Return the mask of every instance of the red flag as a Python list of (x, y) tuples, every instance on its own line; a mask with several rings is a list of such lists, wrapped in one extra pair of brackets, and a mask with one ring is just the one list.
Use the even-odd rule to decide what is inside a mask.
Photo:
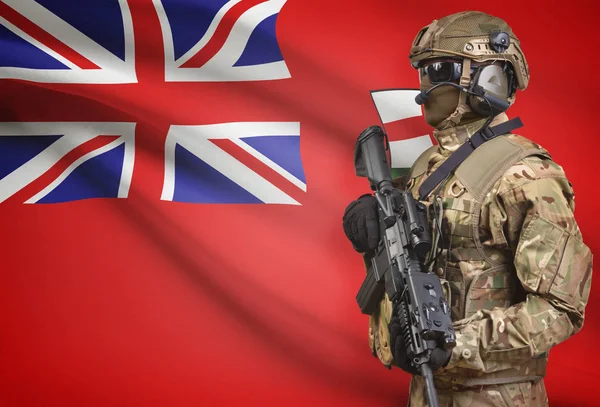
[[(192, 405), (397, 405), (406, 402), (409, 376), (398, 369), (387, 371), (369, 352), (366, 320), (353, 299), (365, 273), (360, 260), (342, 233), (341, 217), (348, 202), (369, 190), (366, 180), (354, 177), (352, 150), (359, 131), (380, 121), (369, 94), (372, 89), (418, 88), (418, 77), (406, 58), (415, 33), (434, 19), (462, 10), (464, 5), (445, 2), (409, 3), (389, 0), (336, 2), (310, 0), (268, 1), (118, 0), (113, 1), (5, 0), (0, 1), (1, 152), (0, 177), (4, 178), (59, 142), (65, 148), (14, 177), (24, 184), (1, 207), (4, 262), (0, 277), (0, 406)], [(504, 18), (520, 38), (532, 72), (532, 82), (508, 113), (525, 121), (521, 134), (542, 144), (564, 168), (577, 194), (576, 218), (592, 251), (598, 250), (595, 190), (593, 186), (595, 78), (578, 65), (594, 66), (595, 4), (588, 1), (546, 2), (541, 6), (514, 1), (481, 4), (481, 10)], [(551, 352), (547, 385), (552, 406), (595, 406), (593, 375), (599, 305), (592, 294), (583, 331)], [(257, 131), (230, 132), (227, 123), (257, 123)], [(207, 157), (195, 151), (199, 142), (213, 150)], [(234, 170), (221, 168), (224, 159), (237, 163)], [(65, 127), (78, 125), (72, 138)], [(134, 158), (127, 153), (133, 139)], [(37, 195), (36, 204), (23, 204)]]

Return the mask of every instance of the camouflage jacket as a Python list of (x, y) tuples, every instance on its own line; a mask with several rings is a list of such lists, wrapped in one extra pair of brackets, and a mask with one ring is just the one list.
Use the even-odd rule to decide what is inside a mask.
[[(438, 193), (444, 207), (445, 248), (435, 267), (447, 290), (458, 341), (448, 365), (435, 373), (436, 388), (464, 387), (534, 381), (544, 376), (549, 349), (581, 330), (591, 283), (592, 254), (581, 239), (581, 234), (574, 218), (574, 194), (562, 168), (551, 160), (546, 153), (527, 157), (513, 165), (499, 177), (480, 201), (476, 200), (455, 175), (451, 176)], [(420, 185), (452, 152), (481, 126), (482, 121), (434, 133), (440, 146), (423, 158), (427, 164), (420, 175), (413, 167), (408, 187), (416, 197)], [(379, 312), (370, 318), (369, 338), (373, 353), (387, 366), (393, 365), (387, 326), (391, 317), (391, 304), (387, 297), (381, 302)], [(546, 151), (534, 143), (517, 135), (504, 135), (513, 143)], [(506, 115), (500, 115), (493, 124), (506, 120)], [(434, 201), (431, 195), (426, 203)]]

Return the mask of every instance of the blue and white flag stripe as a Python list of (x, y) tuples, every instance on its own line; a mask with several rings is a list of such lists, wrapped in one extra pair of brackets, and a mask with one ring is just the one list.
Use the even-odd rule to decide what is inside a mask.
[[(182, 66), (204, 48), (210, 41), (226, 13), (242, 0), (220, 1), (210, 0), (196, 7), (182, 8), (179, 0), (153, 0), (160, 20), (163, 34), (165, 51), (165, 73), (167, 81), (212, 82), (271, 80), (290, 78), (290, 73), (281, 55), (275, 34), (275, 19), (287, 0), (271, 0), (255, 5), (242, 14), (232, 28), (224, 44), (215, 55), (200, 67), (184, 67)], [(194, 12), (199, 18), (205, 18), (207, 12), (212, 9), (212, 21), (203, 27), (199, 23), (197, 30), (203, 30), (201, 37), (192, 45), (189, 39), (194, 36), (190, 29), (182, 30), (186, 25), (186, 20), (193, 21)], [(183, 17), (176, 14), (170, 10), (185, 10), (193, 14)], [(182, 51), (182, 43), (189, 50)]]
[[(0, 159), (3, 163), (3, 177), (0, 181), (0, 202), (3, 202), (43, 175), (55, 165), (66, 155), (83, 144), (101, 135), (116, 135), (117, 139), (106, 145), (87, 153), (73, 162), (55, 179), (32, 197), (26, 200), (26, 203), (51, 202), (60, 202), (95, 197), (127, 198), (130, 188), (135, 154), (134, 145), (135, 123), (110, 123), (70, 122), (64, 123), (50, 122), (9, 122), (0, 124), (0, 144), (6, 138), (11, 138), (8, 148), (0, 150)], [(5, 154), (11, 154), (13, 149), (23, 149), (19, 140), (14, 141), (15, 137), (26, 143), (34, 138), (49, 138), (50, 142), (40, 151), (30, 156), (24, 156), (23, 162), (14, 162)], [(77, 170), (93, 160), (109, 153), (115, 155), (108, 160), (104, 160), (101, 166), (86, 169), (86, 175), (75, 180), (76, 185), (70, 186), (68, 193), (56, 193)], [(90, 175), (104, 183), (108, 177), (102, 171), (119, 176), (114, 180), (115, 184), (110, 189), (114, 191), (114, 196), (94, 196)], [(7, 162), (11, 162), (12, 167), (4, 168)], [(52, 193), (52, 199), (48, 198)]]
[(64, 55), (44, 45), (4, 18), (0, 16), (0, 25), (5, 34), (0, 40), (0, 78), (10, 78), (38, 82), (57, 83), (108, 84), (136, 83), (133, 24), (129, 6), (126, 0), (87, 0), (83, 1), (47, 0), (1, 0), (7, 5), (80, 55), (99, 67), (94, 69), (82, 69)]
[[(300, 203), (247, 166), (214, 144), (210, 140), (227, 139), (264, 164), (302, 191), (306, 193), (306, 185), (300, 157), (299, 144), (300, 125), (296, 122), (237, 122), (220, 124), (193, 126), (171, 126), (166, 142), (165, 159), (165, 179), (161, 199), (171, 201), (180, 201), (204, 203), (259, 203), (300, 205)], [(203, 176), (187, 177), (186, 173), (198, 170)], [(193, 155), (198, 161), (190, 161), (182, 152)], [(273, 148), (261, 148), (270, 143)], [(254, 143), (260, 139), (261, 143)], [(181, 164), (185, 160), (187, 164)]]

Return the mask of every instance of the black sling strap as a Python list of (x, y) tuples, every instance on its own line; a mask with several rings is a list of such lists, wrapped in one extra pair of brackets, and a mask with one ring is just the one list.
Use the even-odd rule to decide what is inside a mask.
[(433, 191), (436, 186), (458, 167), (474, 150), (487, 141), (499, 136), (509, 133), (510, 131), (523, 126), (522, 120), (518, 117), (490, 128), (486, 126), (475, 133), (466, 141), (439, 166), (423, 183), (419, 189), (419, 199), (424, 200)]

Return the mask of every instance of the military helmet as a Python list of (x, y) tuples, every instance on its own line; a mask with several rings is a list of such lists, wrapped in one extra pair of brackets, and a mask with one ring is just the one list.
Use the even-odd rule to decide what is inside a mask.
[(420, 30), (412, 44), (409, 57), (412, 65), (416, 68), (420, 67), (424, 61), (434, 58), (467, 58), (479, 63), (488, 61), (503, 60), (510, 62), (514, 70), (519, 89), (523, 90), (527, 87), (530, 75), (528, 66), (520, 46), (520, 42), (506, 22), (501, 19), (482, 12), (474, 11), (466, 11), (447, 16), (433, 22)]

